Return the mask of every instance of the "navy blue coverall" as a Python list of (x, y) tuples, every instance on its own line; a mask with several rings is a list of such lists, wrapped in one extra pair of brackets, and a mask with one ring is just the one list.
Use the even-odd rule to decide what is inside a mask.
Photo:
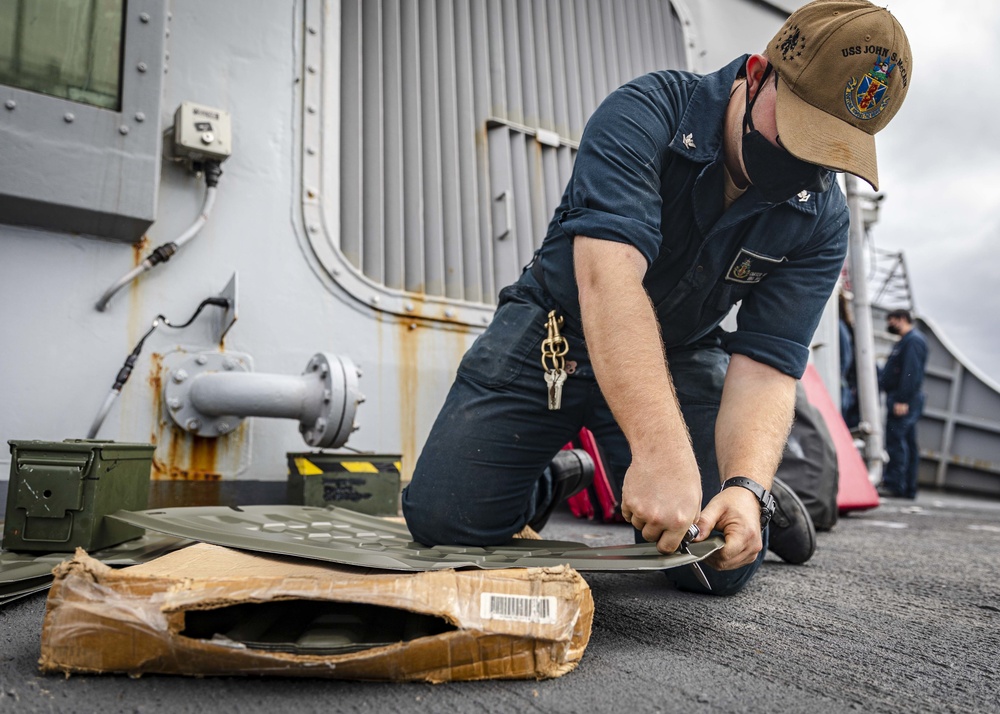
[[(566, 190), (533, 261), (515, 284), (502, 289), (493, 321), (462, 359), (454, 385), (431, 431), (403, 500), (403, 510), (413, 537), (422, 543), (480, 545), (505, 543), (551, 501), (552, 488), (544, 474), (554, 454), (586, 425), (604, 450), (619, 492), (631, 459), (630, 449), (597, 384), (582, 329), (573, 264), (573, 240), (578, 235), (632, 244), (649, 261), (644, 283), (660, 323), (667, 361), (702, 476), (704, 504), (721, 490), (713, 436), (730, 353), (740, 353), (798, 379), (806, 367), (809, 343), (845, 260), (849, 211), (839, 186), (820, 194), (804, 192), (782, 203), (768, 203), (752, 186), (725, 210), (723, 128), (732, 85), (747, 59), (744, 55), (715, 73), (704, 75), (662, 70), (638, 78), (609, 94), (587, 124)], [(549, 411), (540, 350), (550, 309), (562, 315), (573, 371), (563, 387), (561, 410)], [(766, 545), (756, 562), (730, 572), (705, 568), (715, 594), (739, 591), (757, 569), (766, 552)], [(665, 572), (680, 587), (702, 590), (686, 567)], [(732, 306), (741, 301), (737, 330), (728, 334), (718, 327)]]
[[(918, 329), (913, 328), (897, 342), (880, 374), (879, 387), (887, 394), (886, 450), (890, 459), (883, 473), (883, 487), (901, 497), (912, 499), (916, 497), (919, 456), (917, 440), (917, 424), (923, 411), (925, 396), (921, 390), (927, 361), (928, 347), (926, 339)], [(894, 406), (898, 403), (908, 404), (908, 412), (902, 416), (894, 415)]]

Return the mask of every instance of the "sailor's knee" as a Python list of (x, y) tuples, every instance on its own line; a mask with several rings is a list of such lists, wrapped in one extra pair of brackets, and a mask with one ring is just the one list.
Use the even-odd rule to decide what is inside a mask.
[(454, 502), (438, 498), (423, 493), (411, 485), (402, 493), (402, 510), (408, 528), (415, 542), (431, 546), (444, 544), (459, 545), (485, 545), (482, 535), (476, 527), (474, 520), (463, 514)]
[(759, 558), (751, 564), (732, 570), (717, 570), (702, 563), (702, 569), (711, 587), (707, 589), (695, 575), (693, 568), (686, 566), (671, 569), (664, 571), (667, 578), (677, 589), (688, 592), (721, 596), (730, 596), (739, 593), (748, 585), (759, 568), (762, 558)]
[(676, 588), (682, 591), (717, 596), (730, 596), (739, 593), (746, 587), (750, 580), (751, 576), (734, 578), (730, 577), (714, 577), (706, 571), (707, 578), (711, 586), (710, 590), (694, 578), (676, 577), (667, 576)]
[(438, 539), (440, 520), (436, 513), (436, 509), (430, 507), (425, 503), (425, 499), (421, 498), (418, 490), (411, 485), (402, 491), (401, 502), (403, 515), (411, 535), (416, 542), (432, 545), (442, 541)]
[(712, 588), (711, 594), (718, 596), (729, 596), (734, 595), (742, 591), (750, 582), (756, 569), (742, 572), (735, 570), (735, 576), (728, 574), (734, 571), (717, 571), (723, 577), (709, 578)]

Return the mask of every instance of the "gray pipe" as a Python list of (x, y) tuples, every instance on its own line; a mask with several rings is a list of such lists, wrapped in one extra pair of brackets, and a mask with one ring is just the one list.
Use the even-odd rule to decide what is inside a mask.
[(191, 380), (189, 397), (193, 406), (205, 415), (212, 416), (232, 415), (295, 419), (301, 421), (313, 421), (319, 416), (322, 399), (322, 384), (310, 375), (290, 376), (276, 374), (215, 372), (197, 375)]
[(845, 174), (848, 204), (850, 212), (849, 247), (849, 270), (853, 295), (854, 318), (855, 356), (861, 422), (860, 427), (865, 434), (866, 456), (870, 479), (873, 484), (881, 483), (884, 460), (884, 448), (880, 396), (877, 382), (873, 323), (866, 269), (864, 263), (864, 224), (857, 186), (858, 179), (849, 174)]
[(179, 427), (192, 434), (207, 438), (215, 438), (233, 432), (246, 417), (263, 417), (293, 419), (299, 422), (299, 430), (308, 445), (323, 448), (335, 448), (344, 445), (355, 428), (354, 419), (357, 406), (365, 401), (358, 388), (359, 370), (348, 357), (319, 352), (312, 357), (300, 376), (248, 372), (242, 362), (220, 353), (201, 353), (190, 357), (173, 369), (165, 382), (163, 396), (170, 416)]

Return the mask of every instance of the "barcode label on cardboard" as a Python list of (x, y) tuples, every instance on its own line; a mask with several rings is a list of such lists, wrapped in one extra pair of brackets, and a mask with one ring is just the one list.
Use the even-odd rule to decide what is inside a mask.
[(481, 618), (485, 620), (490, 619), (530, 622), (544, 624), (551, 624), (556, 622), (556, 597), (550, 596), (526, 596), (491, 593), (481, 593)]

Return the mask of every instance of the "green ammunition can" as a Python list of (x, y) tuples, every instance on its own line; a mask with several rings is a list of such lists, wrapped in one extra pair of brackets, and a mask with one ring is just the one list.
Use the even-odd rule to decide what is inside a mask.
[(3, 536), (3, 549), (15, 551), (50, 552), (71, 552), (79, 546), (91, 552), (143, 536), (143, 529), (104, 517), (119, 510), (145, 510), (148, 503), (149, 483), (154, 445), (88, 440), (67, 440), (60, 442), (13, 440), (8, 442), (12, 453), (11, 468)]

